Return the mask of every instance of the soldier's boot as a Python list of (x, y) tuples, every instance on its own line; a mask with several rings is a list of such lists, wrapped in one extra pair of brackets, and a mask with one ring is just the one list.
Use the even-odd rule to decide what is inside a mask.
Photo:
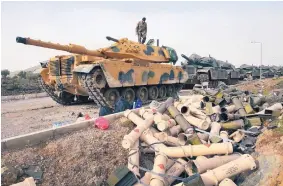
[(142, 44), (144, 44), (146, 40), (146, 37), (143, 37), (142, 42)]

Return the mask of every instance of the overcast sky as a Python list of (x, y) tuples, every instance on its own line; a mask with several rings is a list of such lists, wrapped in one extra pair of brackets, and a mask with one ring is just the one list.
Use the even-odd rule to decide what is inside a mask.
[[(104, 38), (108, 35), (118, 39), (125, 37), (138, 41), (135, 32), (135, 26), (142, 17), (146, 17), (148, 26), (148, 38), (160, 39), (160, 44), (175, 48), (179, 56), (183, 53), (188, 56), (194, 53), (204, 56), (210, 55), (220, 60), (227, 60), (237, 66), (244, 64), (260, 64), (260, 44), (251, 44), (251, 40), (261, 41), (263, 45), (263, 65), (283, 65), (283, 2), (2, 2), (2, 43), (1, 69), (8, 69), (12, 71), (25, 69), (39, 64), (40, 61), (44, 61), (55, 55), (67, 54), (65, 52), (25, 45), (16, 43), (16, 36), (27, 37), (65, 44), (73, 43), (85, 46), (90, 49), (105, 47), (112, 44)], [(180, 56), (177, 64), (184, 60)]]

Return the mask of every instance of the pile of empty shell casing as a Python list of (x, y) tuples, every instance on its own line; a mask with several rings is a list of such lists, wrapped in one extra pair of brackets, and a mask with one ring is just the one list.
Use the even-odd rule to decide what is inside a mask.
[[(122, 147), (129, 150), (128, 167), (137, 177), (137, 183), (134, 185), (152, 185), (156, 186), (179, 185), (203, 185), (207, 186), (218, 185), (229, 186), (235, 185), (235, 177), (242, 172), (256, 169), (257, 166), (254, 159), (250, 154), (253, 150), (256, 141), (256, 137), (262, 130), (264, 122), (272, 123), (282, 116), (282, 103), (277, 103), (270, 105), (264, 105), (264, 97), (255, 96), (246, 92), (231, 90), (220, 91), (219, 90), (200, 95), (180, 96), (178, 100), (169, 97), (164, 103), (153, 102), (149, 109), (141, 108), (137, 114), (130, 110), (124, 112), (125, 117), (121, 118), (121, 122), (132, 121), (136, 126), (129, 134), (125, 135), (122, 141)], [(155, 153), (155, 157), (152, 169), (140, 166), (140, 154), (141, 150), (145, 153)], [(146, 173), (141, 175), (141, 170)]]

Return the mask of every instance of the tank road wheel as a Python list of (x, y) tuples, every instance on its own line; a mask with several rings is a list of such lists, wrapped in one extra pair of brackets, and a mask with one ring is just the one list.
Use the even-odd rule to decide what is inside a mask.
[(182, 90), (183, 86), (183, 84), (176, 84), (175, 87), (176, 92), (180, 92)]
[(169, 98), (170, 97), (174, 96), (175, 90), (175, 89), (174, 85), (168, 85), (166, 89), (167, 89), (166, 94)]
[(165, 85), (161, 85), (159, 88), (158, 93), (158, 98), (165, 98), (166, 96), (166, 86)]
[(227, 85), (234, 85), (238, 83), (238, 79), (233, 79), (229, 76), (227, 81)]
[(155, 86), (151, 86), (151, 88), (150, 86), (148, 90), (149, 94), (149, 99), (152, 100), (156, 100), (158, 97), (158, 88)]
[(127, 88), (121, 91), (123, 92), (121, 93), (123, 98), (129, 102), (129, 103), (133, 103), (135, 99), (135, 93), (133, 89), (131, 88)]
[(96, 69), (98, 70), (95, 70), (93, 74), (93, 78), (94, 82), (92, 82), (97, 88), (101, 88), (100, 89), (105, 87), (107, 83), (106, 79), (102, 70), (100, 69)]
[(200, 82), (201, 85), (203, 82), (209, 82), (209, 78), (208, 74), (199, 74), (198, 79)]
[(140, 87), (137, 89), (136, 96), (136, 97), (140, 99), (142, 102), (146, 102), (148, 99), (148, 91), (146, 87)]
[(111, 106), (112, 106), (116, 103), (117, 99), (121, 96), (120, 95), (117, 89), (111, 88), (113, 89), (108, 89), (104, 94), (105, 99), (107, 103)]
[(214, 79), (213, 81), (209, 81), (209, 83), (208, 87), (211, 88), (216, 88), (217, 87), (219, 82), (217, 80), (215, 81)]
[(239, 81), (239, 79), (234, 79), (233, 84), (234, 85), (238, 83)]

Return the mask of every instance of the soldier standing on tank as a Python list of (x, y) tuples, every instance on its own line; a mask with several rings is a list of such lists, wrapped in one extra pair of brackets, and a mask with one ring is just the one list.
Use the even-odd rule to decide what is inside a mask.
[(146, 18), (145, 17), (140, 21), (139, 21), (136, 27), (136, 33), (138, 36), (138, 42), (144, 44), (146, 40), (147, 28)]

